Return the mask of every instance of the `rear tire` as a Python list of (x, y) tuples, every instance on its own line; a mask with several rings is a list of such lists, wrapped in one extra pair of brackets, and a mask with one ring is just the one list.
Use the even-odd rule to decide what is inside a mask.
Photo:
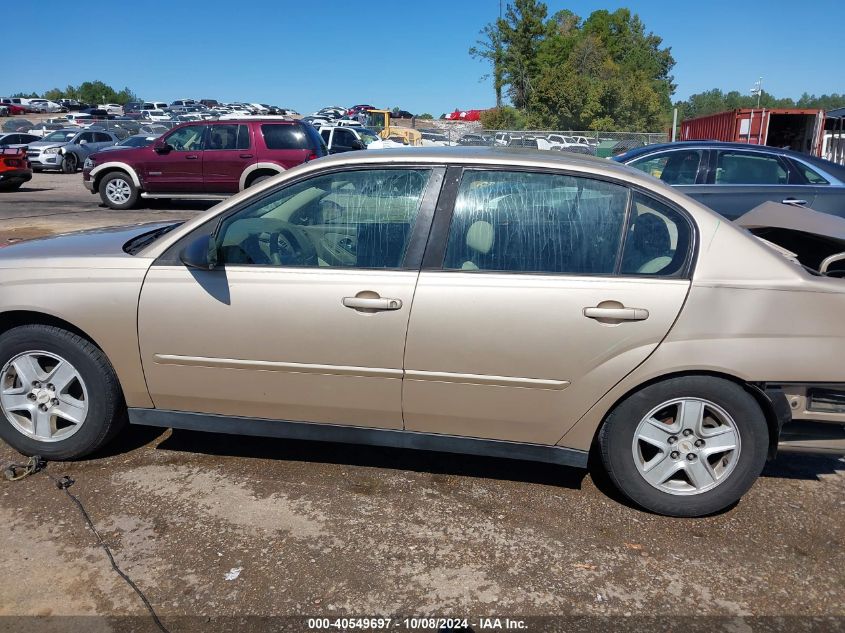
[(133, 208), (138, 200), (139, 194), (138, 188), (134, 184), (130, 176), (122, 172), (117, 171), (108, 174), (103, 177), (99, 184), (99, 192), (103, 203), (110, 208), (117, 210), (125, 210)]
[[(126, 409), (116, 374), (103, 352), (87, 339), (58, 327), (39, 324), (17, 326), (0, 335), (0, 378), (3, 394), (0, 398), (0, 437), (24, 455), (39, 455), (49, 460), (66, 460), (80, 458), (95, 451), (116, 435), (126, 422)], [(38, 409), (42, 406), (49, 408), (44, 414), (48, 421), (40, 428), (37, 423)], [(63, 414), (68, 410), (80, 420), (71, 424)], [(19, 401), (12, 400), (8, 394), (18, 392)], [(25, 408), (30, 401), (32, 406), (28, 412)]]
[(736, 503), (754, 483), (765, 465), (769, 441), (769, 429), (763, 412), (753, 396), (733, 382), (709, 376), (684, 376), (649, 385), (620, 402), (607, 417), (599, 433), (598, 440), (603, 463), (614, 485), (633, 502), (646, 509), (664, 515), (683, 517), (697, 517), (716, 513)]

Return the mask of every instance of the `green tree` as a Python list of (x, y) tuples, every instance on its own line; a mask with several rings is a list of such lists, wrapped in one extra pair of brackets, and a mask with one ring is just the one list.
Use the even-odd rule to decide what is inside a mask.
[(540, 69), (538, 55), (541, 42), (547, 31), (545, 21), (547, 14), (547, 8), (545, 4), (536, 0), (515, 0), (514, 5), (508, 5), (505, 17), (497, 20), (496, 25), (502, 47), (503, 79), (508, 88), (510, 98), (515, 107), (523, 109), (528, 106), (533, 83)]
[(484, 129), (493, 130), (509, 130), (522, 129), (525, 125), (525, 120), (521, 113), (513, 107), (503, 106), (504, 107), (490, 109), (481, 113), (480, 118), (481, 123)]
[(433, 116), (429, 113), (422, 113), (424, 114), (420, 114), (415, 118), (422, 120), (432, 120)]
[[(502, 92), (505, 85), (504, 50), (502, 44), (501, 33), (496, 22), (485, 26), (480, 32), (480, 36), (475, 45), (469, 49), (469, 54), (474, 58), (488, 61), (492, 67), (492, 75), (497, 108), (502, 107)], [(487, 79), (491, 75), (486, 75), (481, 79)]]

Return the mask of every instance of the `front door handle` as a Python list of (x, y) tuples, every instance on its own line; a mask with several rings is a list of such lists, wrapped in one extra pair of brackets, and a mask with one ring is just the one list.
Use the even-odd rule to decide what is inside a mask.
[(797, 206), (805, 206), (808, 204), (806, 200), (793, 198), (791, 197), (782, 200), (782, 204), (787, 204)]
[(193, 160), (198, 159), (198, 155), (192, 154), (188, 154), (184, 157), (188, 160)]
[(242, 153), (244, 154), (240, 154), (239, 157), (244, 159), (248, 159), (253, 157), (253, 155), (248, 153)]
[(611, 307), (584, 307), (583, 312), (584, 316), (588, 318), (600, 320), (633, 321), (644, 320), (648, 318), (649, 314), (648, 310), (639, 308)]
[(343, 297), (342, 304), (346, 307), (358, 310), (369, 310), (373, 311), (390, 310), (399, 310), (402, 306), (402, 302), (400, 299), (388, 298), (381, 298), (359, 297)]

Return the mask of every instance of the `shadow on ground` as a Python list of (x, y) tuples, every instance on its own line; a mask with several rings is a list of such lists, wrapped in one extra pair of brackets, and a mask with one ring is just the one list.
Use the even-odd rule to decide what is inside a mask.
[(323, 442), (225, 435), (173, 429), (172, 434), (157, 445), (157, 450), (180, 451), (219, 456), (322, 463), (401, 470), (535, 483), (580, 489), (586, 471), (557, 465), (477, 456)]

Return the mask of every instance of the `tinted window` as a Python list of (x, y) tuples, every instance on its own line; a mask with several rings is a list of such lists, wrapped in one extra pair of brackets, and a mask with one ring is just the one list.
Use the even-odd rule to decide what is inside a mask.
[(496, 171), (467, 171), (462, 179), (450, 229), (444, 266), (449, 269), (576, 274), (614, 273), (625, 221), (628, 193), (626, 188), (601, 181), (563, 175)]
[(95, 133), (95, 142), (113, 142), (113, 140), (108, 134), (104, 133)]
[(804, 177), (808, 183), (826, 185), (830, 183), (825, 178), (805, 164), (799, 161), (793, 161), (793, 163)]
[(266, 145), (268, 149), (312, 149), (308, 136), (300, 126), (287, 124), (263, 124), (261, 129)]
[(84, 140), (89, 143), (94, 142), (95, 138), (95, 132), (85, 132), (80, 134), (76, 141), (77, 143)]
[(691, 227), (681, 214), (672, 208), (656, 200), (637, 192), (633, 196), (631, 211), (620, 272), (625, 274), (669, 276), (683, 272), (692, 241)]
[(326, 129), (325, 129), (320, 132), (320, 133), (323, 140), (327, 143), (329, 142), (330, 138), (331, 131)]
[(758, 153), (729, 151), (719, 151), (715, 179), (715, 184), (788, 184), (788, 172), (777, 158)]
[(630, 164), (640, 170), (662, 180), (671, 185), (678, 185), (695, 184), (698, 171), (705, 150), (695, 149), (666, 152), (648, 156), (634, 161)]
[(187, 126), (176, 130), (165, 138), (165, 142), (171, 146), (176, 151), (199, 151), (203, 149), (203, 135), (207, 126), (195, 125), (193, 126)]
[(220, 256), (226, 264), (325, 267), (345, 267), (387, 269), (401, 267), (411, 230), (416, 219), (430, 171), (425, 169), (383, 169), (350, 171), (320, 176), (280, 189), (246, 207), (223, 222), (217, 240), (220, 247)]
[(241, 150), (249, 148), (249, 133), (247, 125), (215, 125), (211, 127), (208, 144), (205, 149), (214, 150)]
[(338, 144), (345, 146), (352, 146), (355, 141), (357, 141), (357, 137), (351, 132), (347, 130), (340, 129), (335, 132), (337, 145)]

